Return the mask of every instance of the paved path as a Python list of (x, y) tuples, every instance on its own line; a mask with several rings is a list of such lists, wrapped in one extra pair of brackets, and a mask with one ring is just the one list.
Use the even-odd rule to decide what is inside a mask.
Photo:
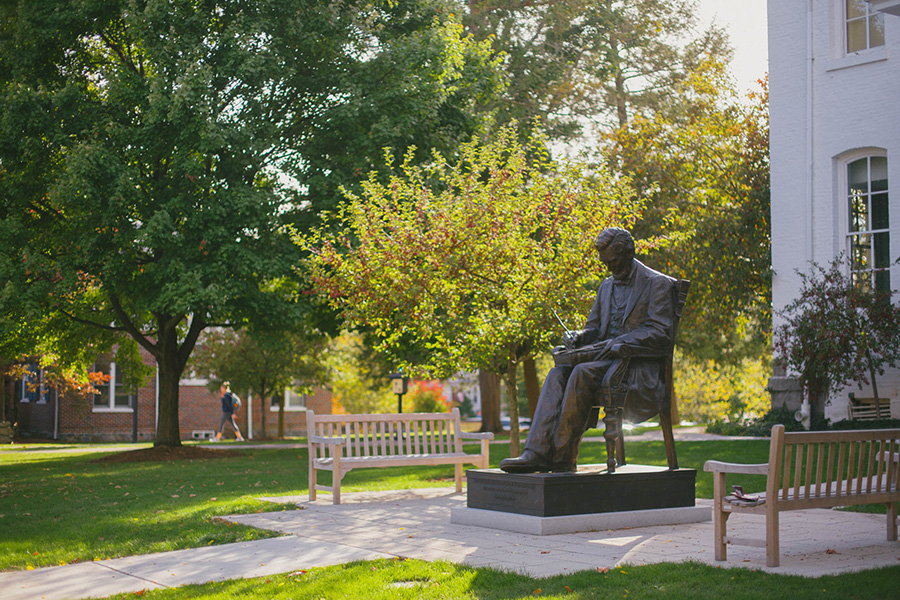
[[(24, 571), (0, 573), (0, 596), (5, 600), (55, 600), (94, 597), (205, 582), (267, 575), (380, 557), (406, 557), (427, 560), (445, 560), (473, 566), (488, 566), (543, 577), (589, 569), (668, 562), (692, 561), (812, 577), (899, 564), (900, 544), (885, 541), (885, 516), (816, 509), (791, 512), (781, 515), (782, 560), (780, 568), (766, 568), (764, 549), (738, 546), (729, 548), (728, 563), (714, 563), (712, 522), (545, 536), (529, 535), (450, 523), (450, 508), (465, 506), (465, 495), (442, 489), (343, 494), (343, 504), (334, 507), (326, 494), (314, 503), (303, 497), (266, 498), (278, 502), (297, 502), (302, 510), (232, 516), (230, 521), (285, 533), (279, 538)], [(728, 521), (732, 534), (760, 538), (765, 530), (763, 517), (739, 514)], [(698, 500), (698, 504), (711, 505), (711, 500)]]

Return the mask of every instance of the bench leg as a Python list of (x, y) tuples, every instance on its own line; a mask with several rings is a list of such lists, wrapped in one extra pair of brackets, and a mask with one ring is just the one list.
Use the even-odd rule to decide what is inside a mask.
[(715, 560), (724, 562), (727, 558), (727, 549), (724, 539), (726, 531), (727, 519), (731, 514), (723, 510), (723, 502), (725, 483), (725, 473), (718, 472), (714, 474), (714, 550)]
[(333, 456), (332, 485), (332, 497), (334, 505), (340, 504), (340, 489), (341, 483), (344, 473), (341, 467), (341, 456), (339, 448)]
[(779, 517), (778, 511), (773, 509), (774, 503), (767, 502), (768, 509), (766, 513), (766, 541), (767, 567), (778, 567), (780, 563)]
[(462, 493), (462, 482), (463, 468), (462, 464), (457, 463), (454, 468), (455, 486), (456, 493)]
[(897, 541), (897, 512), (898, 502), (887, 503), (887, 541)]
[(310, 501), (316, 501), (316, 495), (317, 475), (317, 471), (314, 466), (312, 459), (310, 459), (309, 464), (309, 497)]

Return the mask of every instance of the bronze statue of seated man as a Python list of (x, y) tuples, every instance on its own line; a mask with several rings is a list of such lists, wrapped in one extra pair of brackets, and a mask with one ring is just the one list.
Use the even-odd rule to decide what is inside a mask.
[[(553, 472), (575, 472), (579, 447), (593, 406), (610, 406), (611, 402), (624, 409), (625, 418), (633, 422), (642, 422), (658, 414), (666, 399), (665, 387), (659, 358), (671, 350), (675, 321), (672, 292), (675, 280), (646, 266), (636, 259), (634, 240), (627, 230), (609, 227), (598, 236), (595, 245), (600, 260), (611, 274), (601, 285), (583, 330), (566, 334), (564, 351), (555, 355), (556, 363), (545, 379), (522, 456), (501, 460), (500, 469), (512, 473)], [(627, 356), (628, 360), (619, 394), (601, 393), (604, 379), (611, 370), (618, 370)]]

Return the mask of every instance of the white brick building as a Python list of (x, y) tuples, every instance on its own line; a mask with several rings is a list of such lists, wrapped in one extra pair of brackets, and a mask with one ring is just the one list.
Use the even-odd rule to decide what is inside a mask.
[[(900, 183), (900, 0), (768, 0), (770, 92), (770, 123), (773, 283), (774, 310), (779, 311), (797, 295), (800, 283), (796, 270), (806, 271), (811, 260), (825, 266), (841, 251), (850, 254), (856, 276), (880, 288), (900, 289), (900, 268), (891, 265), (900, 255), (900, 210), (889, 187)], [(900, 372), (891, 372), (878, 379), (879, 396), (892, 398), (892, 416), (900, 419)], [(847, 392), (832, 398), (824, 414), (833, 421), (847, 418)], [(871, 395), (870, 390), (847, 389), (862, 397)]]

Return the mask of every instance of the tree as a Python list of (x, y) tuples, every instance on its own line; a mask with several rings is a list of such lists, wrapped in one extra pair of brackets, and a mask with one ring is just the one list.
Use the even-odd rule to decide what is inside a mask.
[(478, 39), (490, 39), (494, 48), (504, 58), (504, 67), (510, 76), (507, 90), (497, 104), (500, 122), (514, 119), (527, 123), (540, 116), (553, 140), (575, 140), (581, 135), (585, 126), (592, 123), (603, 131), (625, 126), (634, 113), (669, 105), (671, 91), (693, 71), (705, 55), (729, 60), (731, 53), (725, 33), (715, 26), (697, 34), (696, 2), (692, 0), (543, 0), (524, 2), (517, 0), (476, 0), (468, 3), (470, 12), (464, 22)]
[[(263, 418), (261, 422), (261, 436), (266, 439), (265, 401), (288, 388), (304, 392), (324, 383), (328, 373), (323, 361), (327, 338), (314, 332), (275, 330), (243, 330), (211, 329), (204, 333), (190, 361), (190, 367), (196, 374), (210, 379), (210, 390), (217, 390), (223, 381), (229, 381), (234, 389), (255, 393), (263, 404)], [(277, 438), (284, 438), (284, 401), (279, 404)]]
[[(468, 65), (490, 69), (477, 45), (462, 37), (460, 27), (438, 2), (352, 0), (327, 4), (293, 0), (252, 0), (224, 3), (207, 0), (88, 0), (77, 3), (52, 1), (3, 3), (0, 41), (0, 274), (8, 282), (2, 294), (3, 310), (21, 310), (31, 324), (54, 318), (53, 336), (79, 338), (87, 344), (108, 347), (123, 336), (133, 338), (155, 358), (159, 372), (159, 421), (156, 445), (179, 445), (178, 382), (200, 333), (208, 327), (292, 322), (305, 307), (296, 301), (298, 249), (289, 240), (286, 224), (313, 218), (335, 198), (326, 191), (350, 179), (349, 168), (367, 168), (366, 152), (413, 130), (422, 140), (450, 139), (461, 130), (469, 136), (476, 94), (486, 87), (465, 78)], [(337, 130), (342, 147), (323, 152)], [(347, 165), (328, 162), (340, 153), (353, 157)], [(417, 14), (419, 4), (432, 7), (424, 23)], [(22, 336), (31, 332), (11, 331), (3, 335)]]
[(388, 182), (382, 183), (377, 173), (371, 173), (360, 196), (351, 194), (341, 214), (342, 229), (334, 234), (323, 231), (299, 240), (312, 254), (308, 269), (318, 288), (351, 324), (367, 324), (387, 352), (406, 336), (423, 344), (429, 351), (423, 364), (406, 366), (409, 370), (443, 376), (462, 370), (486, 369), (506, 377), (513, 455), (519, 451), (516, 369), (521, 360), (544, 350), (561, 334), (551, 308), (573, 323), (583, 318), (594, 298), (600, 268), (592, 244), (604, 226), (631, 224), (640, 208), (626, 185), (604, 173), (586, 173), (575, 166), (552, 164), (542, 150), (546, 140), (537, 136), (527, 144), (518, 143), (516, 127), (505, 127), (484, 144), (473, 141), (460, 147), (460, 160), (450, 163), (436, 152), (429, 165), (415, 166), (411, 152), (397, 168), (388, 152)]
[(889, 293), (881, 293), (855, 282), (852, 277), (845, 275), (845, 261), (843, 256), (837, 256), (826, 269), (812, 262), (810, 274), (799, 273), (801, 285), (799, 296), (779, 313), (785, 322), (774, 329), (774, 345), (776, 359), (798, 374), (801, 385), (809, 400), (814, 416), (822, 417), (826, 399), (853, 381), (860, 387), (871, 384), (878, 412), (880, 407), (876, 376), (884, 373), (886, 367), (896, 367), (900, 361), (900, 308), (892, 304)]
[(751, 104), (741, 103), (726, 73), (726, 64), (709, 59), (678, 88), (682, 110), (635, 117), (629, 125), (614, 132), (611, 161), (632, 180), (637, 191), (648, 198), (644, 214), (634, 229), (639, 236), (670, 235), (672, 243), (649, 256), (648, 263), (665, 273), (692, 281), (691, 293), (679, 331), (682, 351), (702, 359), (717, 357), (735, 361), (767, 351), (769, 326), (771, 319), (771, 287), (767, 88), (763, 80), (759, 91), (750, 95)]

